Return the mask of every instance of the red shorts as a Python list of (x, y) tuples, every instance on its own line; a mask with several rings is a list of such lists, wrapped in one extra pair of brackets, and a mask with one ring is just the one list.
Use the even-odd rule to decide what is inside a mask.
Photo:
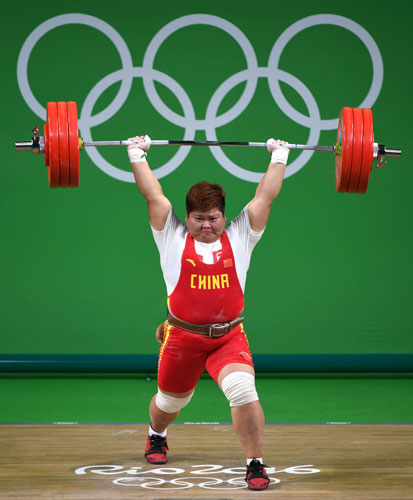
[(242, 363), (254, 367), (246, 335), (241, 324), (226, 335), (216, 338), (211, 338), (198, 334), (193, 333), (174, 327), (169, 326), (165, 328), (164, 340), (159, 353), (158, 374), (158, 385), (160, 389), (167, 392), (181, 393), (194, 389), (205, 368), (217, 383), (219, 374), (223, 367), (230, 363)]

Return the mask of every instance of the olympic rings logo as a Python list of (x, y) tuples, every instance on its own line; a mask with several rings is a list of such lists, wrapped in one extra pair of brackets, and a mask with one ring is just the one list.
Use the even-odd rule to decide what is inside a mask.
[[(244, 477), (238, 477), (225, 480), (219, 478), (209, 477), (198, 477), (181, 477), (168, 480), (156, 477), (120, 478), (113, 481), (113, 484), (121, 486), (134, 487), (139, 487), (147, 489), (162, 490), (176, 490), (187, 489), (195, 487), (213, 490), (231, 490), (246, 489), (247, 487)], [(276, 478), (270, 478), (270, 485), (276, 484), (280, 482), (280, 480)], [(202, 480), (198, 484), (193, 481), (197, 480)]]
[[(91, 128), (105, 122), (115, 115), (127, 100), (135, 76), (142, 78), (146, 95), (158, 113), (170, 122), (185, 129), (183, 140), (194, 140), (197, 129), (205, 131), (207, 140), (217, 141), (216, 128), (228, 124), (241, 115), (253, 98), (259, 78), (266, 78), (273, 99), (285, 115), (295, 122), (309, 129), (308, 144), (318, 144), (321, 130), (331, 130), (337, 128), (338, 119), (322, 120), (316, 100), (304, 83), (294, 76), (278, 67), (281, 54), (288, 43), (304, 29), (319, 25), (335, 25), (349, 30), (363, 42), (372, 60), (373, 74), (371, 86), (365, 98), (357, 107), (372, 107), (380, 92), (383, 80), (383, 61), (378, 47), (371, 35), (357, 23), (345, 17), (327, 14), (309, 16), (294, 23), (285, 30), (275, 42), (269, 55), (267, 67), (259, 67), (255, 53), (249, 40), (233, 23), (216, 16), (205, 14), (196, 14), (180, 17), (167, 24), (153, 37), (146, 50), (141, 67), (134, 67), (129, 49), (120, 34), (107, 23), (93, 16), (82, 14), (66, 14), (51, 18), (38, 26), (26, 39), (19, 54), (17, 68), (18, 85), (29, 108), (42, 119), (46, 120), (46, 109), (36, 100), (29, 85), (27, 68), (31, 52), (38, 41), (52, 29), (69, 24), (81, 24), (95, 28), (107, 36), (117, 49), (122, 63), (122, 68), (107, 75), (94, 86), (87, 96), (80, 113), (79, 124), (85, 142), (93, 141)], [(190, 98), (178, 82), (163, 72), (156, 70), (153, 66), (156, 53), (169, 36), (180, 29), (197, 24), (213, 26), (226, 32), (238, 43), (245, 56), (247, 68), (226, 79), (217, 89), (209, 101), (204, 119), (197, 119)], [(211, 152), (219, 164), (234, 176), (249, 182), (259, 182), (264, 174), (247, 170), (231, 161), (220, 147), (210, 147)], [(121, 181), (134, 182), (133, 174), (117, 168), (104, 159), (95, 147), (89, 147), (86, 151), (93, 162), (105, 173)], [(181, 146), (171, 159), (153, 171), (159, 179), (176, 170), (189, 154), (191, 147)], [(298, 93), (306, 105), (309, 116), (304, 115), (291, 106), (282, 93), (280, 82), (286, 83)], [(154, 82), (160, 82), (175, 95), (183, 110), (183, 116), (176, 113), (165, 104), (158, 94)], [(117, 82), (121, 82), (119, 91), (113, 101), (103, 110), (92, 116), (93, 107), (104, 91)], [(245, 88), (239, 100), (230, 109), (219, 115), (218, 110), (224, 98), (234, 87), (246, 81)], [(285, 177), (293, 175), (309, 161), (314, 151), (305, 150), (287, 167)]]

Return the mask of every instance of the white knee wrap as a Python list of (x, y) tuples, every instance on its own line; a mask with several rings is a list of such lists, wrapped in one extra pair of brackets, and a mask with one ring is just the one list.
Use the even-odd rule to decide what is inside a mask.
[(236, 371), (238, 372), (233, 372), (224, 377), (221, 383), (221, 388), (229, 402), (231, 407), (236, 406), (242, 406), (257, 400), (259, 399), (257, 393), (255, 386), (255, 380), (253, 374), (243, 371)]
[(161, 410), (166, 413), (174, 413), (180, 410), (188, 404), (192, 397), (194, 393), (194, 391), (188, 396), (184, 398), (179, 398), (168, 395), (163, 392), (158, 388), (158, 392), (156, 396), (156, 406)]

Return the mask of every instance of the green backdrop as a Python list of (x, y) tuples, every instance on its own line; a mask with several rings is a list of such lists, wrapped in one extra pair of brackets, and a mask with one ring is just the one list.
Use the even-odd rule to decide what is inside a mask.
[[(245, 325), (252, 351), (267, 358), (266, 369), (277, 369), (280, 356), (301, 356), (341, 355), (354, 362), (357, 356), (392, 356), (393, 367), (413, 368), (412, 249), (412, 171), (408, 155), (413, 143), (410, 124), (412, 73), (411, 65), (413, 4), (399, 0), (393, 2), (377, 1), (349, 1), (336, 7), (324, 0), (314, 4), (299, 0), (288, 4), (258, 0), (253, 6), (214, 0), (196, 8), (192, 2), (153, 1), (148, 7), (127, 2), (72, 1), (69, 6), (46, 0), (26, 13), (21, 5), (6, 5), (1, 21), (2, 114), (1, 217), (1, 288), (0, 343), (1, 363), (34, 355), (145, 355), (153, 364), (158, 347), (153, 335), (156, 327), (166, 316), (166, 293), (144, 202), (135, 185), (106, 174), (86, 152), (82, 152), (79, 189), (49, 189), (43, 157), (13, 150), (15, 140), (28, 140), (35, 125), (43, 123), (18, 81), (18, 57), (27, 38), (42, 26), (52, 27), (64, 13), (92, 16), (109, 27), (110, 36), (90, 25), (68, 23), (48, 30), (31, 47), (26, 76), (34, 96), (44, 108), (47, 101), (76, 100), (80, 113), (88, 102), (96, 119), (89, 130), (95, 140), (114, 140), (148, 132), (152, 139), (184, 139), (192, 108), (197, 140), (207, 138), (204, 120), (218, 98), (215, 93), (226, 80), (230, 89), (216, 107), (222, 123), (209, 117), (209, 134), (215, 133), (219, 140), (264, 141), (270, 136), (305, 144), (313, 131), (284, 112), (282, 100), (271, 95), (268, 75), (278, 75), (282, 93), (293, 109), (317, 122), (316, 110), (323, 121), (337, 119), (342, 106), (361, 106), (375, 80), (379, 91), (371, 104), (376, 142), (403, 149), (402, 158), (390, 160), (381, 170), (373, 170), (366, 195), (335, 193), (333, 153), (317, 152), (297, 172), (285, 179), (281, 194), (274, 204), (267, 229), (252, 258), (246, 289)], [(208, 148), (192, 148), (176, 169), (160, 180), (178, 215), (184, 217), (184, 197), (191, 184), (204, 179), (222, 184), (227, 192), (227, 218), (234, 218), (255, 194), (256, 183), (235, 176), (221, 165)], [(170, 24), (182, 16), (201, 15), (216, 16), (217, 22), (230, 28), (250, 51), (247, 57), (234, 37), (217, 25), (191, 24), (169, 34), (154, 55), (155, 89), (168, 111), (148, 97), (141, 75), (145, 54)], [(381, 82), (367, 46), (354, 32), (342, 26), (323, 23), (297, 31), (281, 52), (278, 70), (268, 62), (273, 47), (299, 20), (320, 14), (338, 16), (372, 39), (384, 66)], [(270, 156), (264, 149), (223, 149), (230, 161), (249, 172), (264, 172)], [(247, 90), (246, 72), (235, 85), (229, 78), (246, 69), (252, 53), (257, 58), (257, 85), (247, 105), (238, 114), (235, 107)], [(124, 148), (99, 149), (103, 159), (122, 173), (131, 172)], [(157, 169), (171, 160), (179, 148), (151, 148), (148, 160)], [(320, 127), (318, 144), (334, 145), (337, 131)], [(132, 82), (125, 101), (116, 106), (115, 96), (124, 89), (116, 75)], [(130, 68), (119, 75), (123, 61), (112, 40), (125, 49), (123, 64), (130, 57)], [(115, 110), (106, 121), (98, 118), (114, 101)], [(289, 164), (299, 160), (299, 153), (291, 152)], [(234, 117), (223, 124), (225, 113), (234, 111)], [(113, 84), (105, 85), (112, 73)], [(172, 123), (166, 113), (176, 116)]]

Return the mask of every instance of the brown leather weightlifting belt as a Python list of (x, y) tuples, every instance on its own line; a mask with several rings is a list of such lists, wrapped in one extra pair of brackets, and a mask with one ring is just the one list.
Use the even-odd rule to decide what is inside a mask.
[(174, 326), (190, 332), (203, 335), (209, 337), (221, 337), (229, 332), (242, 323), (245, 317), (240, 317), (228, 322), (219, 323), (211, 324), (195, 324), (188, 322), (182, 320), (174, 316), (168, 311), (168, 323), (172, 326)]

